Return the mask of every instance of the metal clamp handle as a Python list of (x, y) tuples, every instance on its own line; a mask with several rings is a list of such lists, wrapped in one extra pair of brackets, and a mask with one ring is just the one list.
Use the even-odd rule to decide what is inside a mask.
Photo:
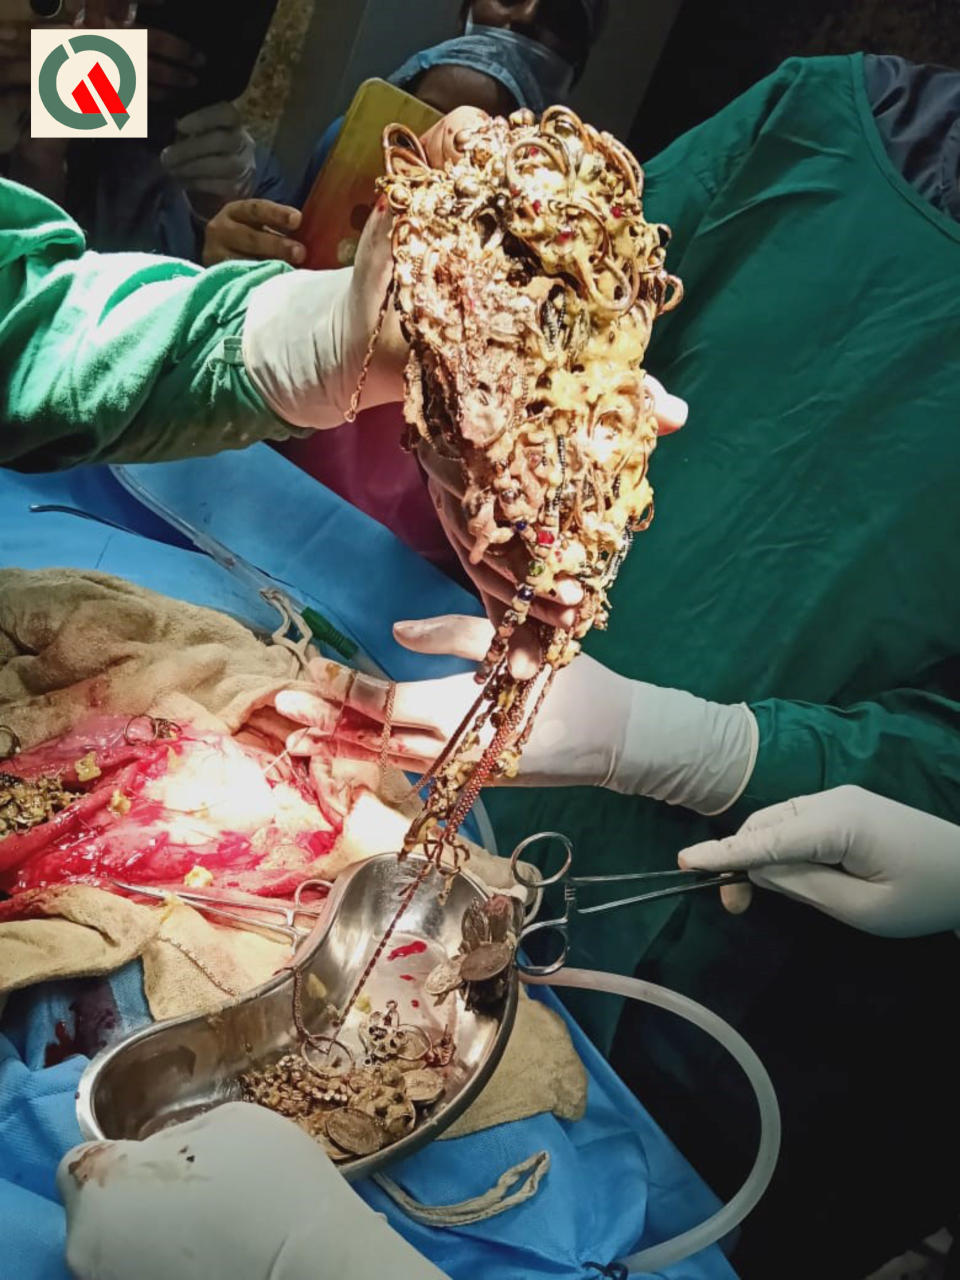
[[(563, 880), (572, 866), (573, 854), (572, 842), (561, 832), (545, 831), (528, 836), (514, 849), (510, 859), (511, 872), (518, 883), (528, 889), (542, 889)], [(554, 875), (545, 878), (537, 871), (537, 879), (530, 879), (520, 872), (519, 861), (521, 856), (531, 845), (542, 840), (558, 840), (565, 850), (565, 859), (561, 868)]]
[(519, 975), (527, 977), (545, 977), (555, 974), (565, 966), (569, 951), (569, 935), (566, 918), (542, 921), (525, 927), (520, 938), (522, 944), (534, 933), (556, 933), (562, 942), (558, 955), (551, 961), (540, 965), (531, 964), (518, 957), (515, 962)]

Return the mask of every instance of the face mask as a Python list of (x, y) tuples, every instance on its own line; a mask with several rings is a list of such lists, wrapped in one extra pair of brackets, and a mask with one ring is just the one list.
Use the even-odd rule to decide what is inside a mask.
[(507, 28), (482, 26), (474, 23), (472, 17), (467, 17), (463, 34), (478, 34), (495, 41), (521, 58), (534, 75), (541, 86), (546, 101), (552, 103), (564, 100), (573, 83), (575, 73), (573, 67), (557, 53), (536, 41)]

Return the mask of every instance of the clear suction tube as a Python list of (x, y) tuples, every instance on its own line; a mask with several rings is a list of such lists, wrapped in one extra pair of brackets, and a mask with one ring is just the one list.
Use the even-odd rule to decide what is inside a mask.
[(522, 976), (526, 983), (603, 992), (652, 1004), (676, 1014), (697, 1026), (723, 1045), (745, 1072), (754, 1090), (760, 1111), (761, 1131), (758, 1154), (749, 1175), (740, 1190), (715, 1214), (691, 1230), (620, 1260), (631, 1274), (652, 1274), (697, 1253), (727, 1236), (754, 1208), (768, 1187), (776, 1165), (780, 1147), (781, 1127), (778, 1103), (768, 1073), (753, 1050), (733, 1028), (713, 1012), (680, 994), (635, 978), (591, 970), (563, 969), (546, 977)]

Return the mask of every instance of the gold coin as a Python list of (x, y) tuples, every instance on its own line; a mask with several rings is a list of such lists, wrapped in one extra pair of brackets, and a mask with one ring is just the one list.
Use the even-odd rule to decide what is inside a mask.
[(461, 976), (465, 982), (477, 982), (489, 980), (503, 972), (511, 962), (514, 950), (505, 942), (499, 943), (485, 943), (464, 955), (460, 965)]
[(419, 1068), (407, 1073), (405, 1077), (405, 1086), (407, 1095), (411, 1102), (423, 1106), (429, 1105), (435, 1102), (442, 1096), (444, 1089), (444, 1081), (440, 1074), (428, 1068)]
[(326, 1119), (326, 1134), (337, 1146), (354, 1155), (361, 1156), (372, 1154), (384, 1145), (384, 1133), (382, 1127), (374, 1118), (355, 1108), (344, 1108), (331, 1112)]
[(461, 985), (461, 959), (443, 961), (433, 969), (426, 979), (424, 985), (426, 993), (435, 997), (445, 996)]

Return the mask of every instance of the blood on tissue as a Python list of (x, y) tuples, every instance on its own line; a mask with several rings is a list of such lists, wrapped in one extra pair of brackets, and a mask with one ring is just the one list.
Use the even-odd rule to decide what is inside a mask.
[[(274, 838), (254, 842), (249, 834), (233, 830), (211, 830), (207, 840), (197, 823), (190, 829), (190, 815), (171, 812), (162, 801), (144, 796), (144, 786), (174, 767), (194, 740), (187, 732), (179, 739), (130, 744), (122, 738), (126, 721), (98, 722), (18, 758), (18, 772), (25, 777), (53, 769), (61, 773), (70, 768), (82, 751), (94, 749), (101, 774), (85, 792), (52, 819), (25, 832), (0, 839), (0, 888), (15, 893), (76, 881), (98, 884), (111, 876), (146, 884), (179, 882), (199, 861), (216, 875), (219, 884), (269, 896), (289, 896), (319, 858), (331, 852), (342, 825), (342, 818), (332, 829), (301, 832), (291, 837), (277, 829)], [(110, 809), (110, 801), (119, 789), (133, 805), (122, 816)], [(282, 844), (286, 856), (284, 865), (271, 865), (270, 851)], [(302, 861), (295, 856), (289, 860), (294, 847), (302, 850)], [(189, 833), (178, 839), (178, 829)]]
[[(160, 776), (169, 766), (168, 752), (181, 753), (187, 740), (165, 740), (161, 742), (128, 742), (122, 734), (127, 722), (97, 721), (83, 732), (77, 731), (53, 742), (45, 743), (13, 760), (4, 762), (4, 771), (28, 779), (51, 773), (59, 774), (66, 785), (88, 793), (99, 790), (105, 776), (128, 765), (141, 763), (143, 780)], [(82, 783), (76, 776), (76, 761), (92, 751), (100, 774), (95, 778)]]
[(339, 835), (339, 830), (332, 830), (324, 831), (318, 830), (303, 834), (297, 838), (297, 842), (303, 847), (315, 858), (329, 855)]
[(81, 1052), (74, 1038), (70, 1036), (63, 1021), (58, 1021), (55, 1025), (54, 1030), (55, 1040), (45, 1047), (43, 1066), (47, 1068), (60, 1064), (69, 1058), (77, 1055)]
[(77, 1054), (92, 1057), (107, 1044), (117, 1025), (119, 1016), (117, 1006), (110, 987), (101, 980), (82, 983), (79, 997), (69, 1005), (69, 1012), (73, 1014), (74, 1030), (71, 1034), (65, 1021), (58, 1021), (54, 1028), (54, 1040), (45, 1047), (44, 1067), (54, 1066)]
[(0, 901), (0, 923), (40, 919), (59, 914), (57, 899), (59, 890), (55, 887), (30, 890)]

